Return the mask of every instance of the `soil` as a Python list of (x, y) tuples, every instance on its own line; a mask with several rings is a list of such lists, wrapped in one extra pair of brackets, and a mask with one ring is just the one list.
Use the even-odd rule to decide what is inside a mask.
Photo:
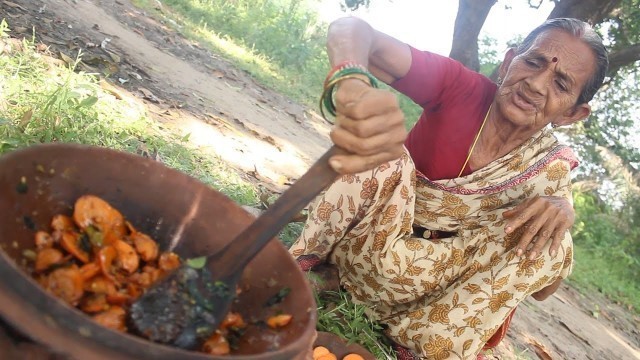
[[(81, 50), (84, 55), (80, 70), (102, 74), (104, 88), (118, 98), (139, 102), (160, 125), (189, 135), (190, 142), (212, 156), (217, 156), (236, 169), (242, 177), (273, 192), (280, 192), (307, 169), (330, 145), (328, 134), (331, 126), (313, 110), (294, 102), (256, 82), (246, 73), (200, 45), (185, 39), (177, 32), (154, 16), (133, 6), (128, 0), (0, 0), (0, 15), (10, 24), (11, 36), (31, 38), (33, 28), (38, 42), (47, 45), (46, 51), (62, 61), (69, 61)], [(632, 310), (611, 302), (598, 293), (582, 294), (570, 285), (565, 284), (545, 302), (526, 301), (518, 308), (507, 337), (491, 355), (497, 359), (602, 359), (623, 360), (640, 359), (640, 316)], [(164, 11), (159, 1), (156, 9)]]

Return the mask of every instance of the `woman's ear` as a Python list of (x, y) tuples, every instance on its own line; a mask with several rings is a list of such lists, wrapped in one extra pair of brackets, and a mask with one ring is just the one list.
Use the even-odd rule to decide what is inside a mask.
[(582, 103), (584, 104), (579, 104), (574, 107), (566, 113), (557, 121), (553, 122), (559, 126), (570, 125), (581, 120), (586, 119), (590, 115), (591, 111), (590, 105), (587, 103)]
[(512, 61), (515, 57), (516, 55), (515, 50), (516, 49), (512, 47), (507, 50), (507, 51), (503, 60), (499, 68), (498, 74), (499, 78), (500, 78), (504, 79), (507, 73), (507, 71)]

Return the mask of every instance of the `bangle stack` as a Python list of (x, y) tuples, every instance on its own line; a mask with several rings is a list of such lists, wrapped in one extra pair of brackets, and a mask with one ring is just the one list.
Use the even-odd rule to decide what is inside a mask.
[[(333, 97), (336, 89), (336, 85), (341, 81), (348, 79), (357, 79), (362, 81), (375, 88), (378, 88), (378, 83), (376, 78), (368, 71), (366, 67), (357, 63), (350, 61), (346, 61), (335, 66), (328, 74), (324, 82), (323, 92), (320, 101), (320, 111), (323, 118), (327, 119), (324, 110), (325, 108), (332, 116), (336, 116), (336, 109)], [(368, 82), (362, 77), (364, 76), (369, 80)]]

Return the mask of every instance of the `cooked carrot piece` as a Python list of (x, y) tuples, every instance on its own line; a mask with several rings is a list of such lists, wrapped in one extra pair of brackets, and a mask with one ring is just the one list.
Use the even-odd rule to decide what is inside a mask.
[(226, 355), (230, 353), (230, 346), (226, 338), (219, 332), (215, 332), (203, 345), (202, 350), (205, 353), (212, 355)]
[(35, 235), (35, 240), (36, 248), (39, 249), (49, 248), (53, 246), (54, 242), (54, 240), (52, 236), (48, 233), (44, 231), (38, 231)]
[(84, 250), (80, 246), (80, 242), (79, 235), (75, 233), (64, 231), (61, 236), (60, 244), (63, 248), (65, 250), (84, 263), (89, 263), (89, 254)]
[(106, 299), (109, 304), (116, 305), (123, 305), (127, 303), (131, 298), (128, 294), (118, 291), (112, 291), (114, 292), (106, 294)]
[(241, 328), (245, 327), (246, 325), (242, 317), (239, 313), (232, 312), (228, 312), (221, 324), (220, 327), (222, 329), (226, 329), (230, 327)]
[(138, 268), (139, 264), (139, 259), (138, 255), (132, 246), (122, 240), (117, 240), (112, 244), (117, 253), (117, 261), (119, 265), (129, 273), (135, 272)]
[(79, 270), (75, 264), (69, 267), (56, 269), (49, 275), (46, 282), (47, 284), (47, 289), (64, 301), (74, 306), (78, 303), (83, 294), (83, 287), (84, 283)]
[(113, 281), (105, 276), (99, 275), (85, 283), (84, 290), (97, 294), (111, 294), (116, 292), (116, 287)]
[(145, 234), (137, 232), (135, 232), (130, 235), (130, 237), (133, 241), (135, 247), (142, 260), (147, 261), (153, 261), (157, 259), (158, 255), (158, 247), (155, 241)]
[(107, 236), (107, 233), (113, 233), (118, 237), (122, 237), (125, 232), (125, 227), (123, 215), (112, 207), (109, 203), (98, 197), (91, 195), (86, 195), (81, 197), (76, 201), (74, 209), (73, 218), (78, 225), (83, 229), (91, 225), (96, 227)]
[(329, 353), (322, 355), (315, 359), (316, 360), (337, 360), (337, 359), (336, 355), (330, 352)]
[(75, 231), (75, 226), (72, 219), (70, 217), (63, 215), (55, 215), (52, 219), (51, 226), (53, 230), (62, 231), (60, 232), (71, 231)]
[(80, 304), (80, 309), (87, 313), (97, 313), (108, 310), (109, 306), (107, 302), (105, 294), (93, 294), (95, 295), (84, 296)]
[(96, 322), (105, 327), (120, 331), (126, 331), (126, 327), (125, 322), (126, 312), (122, 307), (116, 306), (112, 306), (107, 310), (105, 311), (93, 316), (93, 318)]
[(287, 325), (291, 322), (292, 318), (292, 315), (288, 314), (281, 314), (273, 316), (272, 316), (267, 319), (267, 325), (272, 328), (276, 328), (283, 327)]
[(161, 255), (158, 262), (159, 268), (166, 271), (172, 270), (178, 267), (179, 267), (181, 262), (179, 256), (172, 252), (166, 252)]
[(127, 284), (127, 292), (128, 294), (131, 299), (137, 299), (142, 293), (142, 289), (138, 286), (130, 282), (130, 283)]
[(90, 279), (99, 274), (101, 269), (99, 265), (95, 262), (92, 262), (85, 264), (81, 267), (80, 266), (80, 271), (81, 275), (85, 281)]
[(313, 349), (313, 359), (315, 360), (319, 357), (330, 353), (329, 349), (325, 347), (321, 346), (318, 346)]
[(342, 360), (364, 360), (364, 359), (361, 355), (353, 353), (349, 353), (351, 354), (347, 354)]
[(63, 262), (64, 256), (61, 251), (53, 248), (46, 248), (39, 251), (36, 256), (35, 265), (35, 270), (39, 272), (49, 269), (52, 265), (59, 264)]
[(155, 283), (163, 274), (163, 270), (150, 266), (145, 266), (143, 269), (143, 273), (145, 273), (149, 274), (149, 278), (150, 284), (151, 284)]
[(112, 246), (106, 246), (98, 251), (98, 264), (99, 264), (103, 274), (108, 277), (113, 278), (112, 272), (112, 265), (117, 256), (117, 250)]

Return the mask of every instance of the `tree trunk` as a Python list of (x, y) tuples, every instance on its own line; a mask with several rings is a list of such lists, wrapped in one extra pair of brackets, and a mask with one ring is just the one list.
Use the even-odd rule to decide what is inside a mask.
[(452, 48), (449, 56), (454, 59), (460, 62), (467, 67), (475, 71), (479, 71), (478, 44), (478, 39), (479, 33), (492, 7), (498, 0), (459, 0), (459, 6), (455, 22), (452, 44)]

